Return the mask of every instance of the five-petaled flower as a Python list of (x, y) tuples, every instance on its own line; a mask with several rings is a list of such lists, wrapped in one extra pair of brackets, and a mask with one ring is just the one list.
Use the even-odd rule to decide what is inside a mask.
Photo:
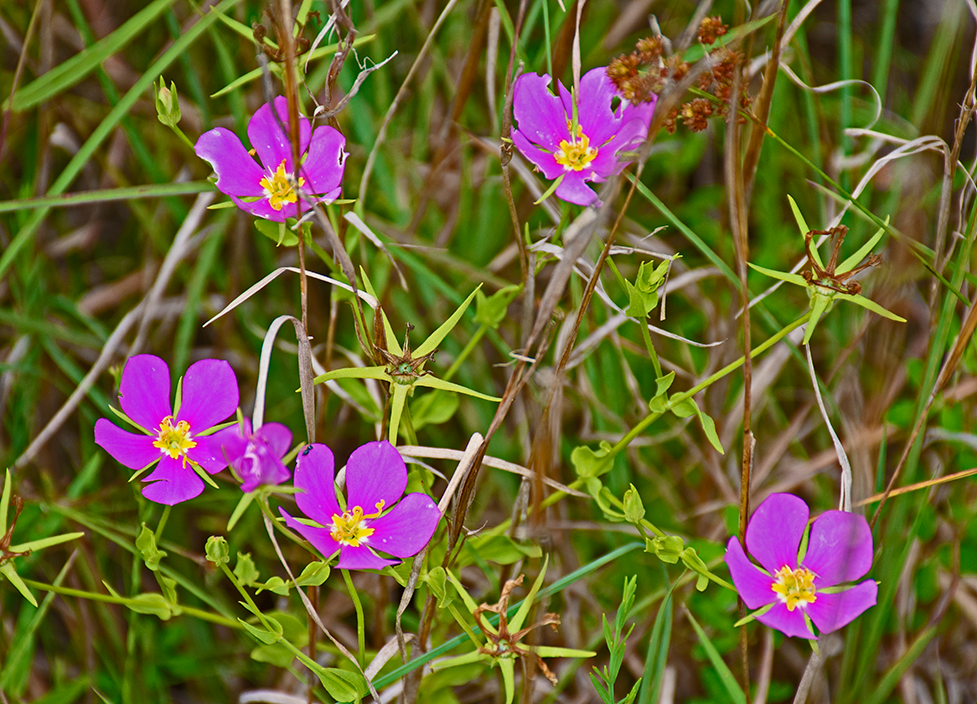
[(778, 493), (770, 496), (757, 508), (750, 520), (746, 533), (746, 546), (759, 568), (748, 559), (737, 537), (729, 538), (725, 559), (737, 590), (749, 609), (762, 609), (754, 614), (757, 620), (790, 636), (817, 639), (811, 628), (811, 621), (821, 634), (832, 632), (848, 624), (877, 602), (878, 584), (871, 579), (849, 587), (837, 586), (857, 580), (867, 574), (872, 565), (873, 543), (870, 527), (863, 516), (835, 510), (822, 513), (811, 525), (805, 553), (799, 554), (809, 517), (809, 508), (803, 500), (791, 494)]
[[(599, 183), (620, 172), (631, 161), (623, 153), (636, 150), (646, 137), (656, 101), (634, 105), (622, 98), (606, 74), (606, 69), (602, 67), (591, 70), (582, 77), (575, 112), (574, 96), (558, 81), (559, 97), (547, 89), (552, 79), (549, 75), (523, 74), (514, 84), (513, 114), (518, 127), (512, 131), (512, 141), (522, 154), (540, 170), (548, 180), (561, 179), (554, 194), (565, 201), (581, 205), (601, 205), (597, 195), (585, 182)], [(616, 97), (620, 101), (615, 110), (612, 103)]]
[(245, 418), (240, 426), (236, 424), (214, 434), (212, 441), (221, 448), (228, 463), (242, 482), (241, 490), (248, 494), (261, 485), (275, 485), (283, 483), (290, 478), (291, 474), (280, 459), (287, 454), (291, 446), (292, 433), (284, 424), (272, 422), (264, 424), (257, 430), (252, 432), (251, 421)]
[(441, 515), (433, 499), (422, 492), (404, 495), (408, 479), (405, 462), (395, 447), (386, 441), (368, 443), (356, 449), (350, 456), (346, 467), (345, 480), (347, 496), (344, 508), (340, 506), (334, 482), (334, 458), (329, 448), (322, 444), (311, 444), (302, 451), (297, 459), (293, 484), (301, 491), (295, 495), (298, 507), (311, 521), (296, 519), (280, 508), (288, 526), (297, 531), (327, 558), (338, 550), (340, 556), (336, 567), (344, 569), (379, 569), (399, 562), (378, 556), (374, 550), (400, 558), (410, 557), (420, 552), (434, 534)]
[(171, 505), (194, 498), (203, 491), (204, 484), (192, 465), (197, 465), (212, 475), (228, 466), (212, 435), (201, 435), (234, 413), (239, 401), (238, 385), (233, 371), (227, 361), (211, 359), (199, 361), (189, 367), (182, 381), (180, 396), (176, 397), (176, 411), (170, 401), (170, 373), (166, 363), (155, 355), (143, 354), (130, 358), (123, 371), (120, 383), (120, 402), (123, 412), (145, 435), (126, 432), (104, 418), (97, 421), (94, 429), (95, 441), (119, 462), (132, 469), (144, 469), (158, 461), (158, 467), (143, 481), (150, 482), (143, 490), (144, 497), (159, 503)]
[[(216, 186), (246, 212), (270, 220), (282, 222), (298, 213), (293, 154), (288, 131), (289, 124), (287, 100), (280, 96), (256, 110), (247, 128), (248, 137), (263, 166), (259, 167), (234, 133), (224, 128), (217, 127), (201, 135), (195, 146), (195, 154), (211, 163), (218, 177)], [(299, 115), (299, 150), (300, 156), (298, 189), (322, 202), (331, 202), (340, 196), (346, 156), (344, 136), (331, 126), (319, 126), (313, 132), (308, 119)], [(302, 210), (310, 210), (306, 204)]]

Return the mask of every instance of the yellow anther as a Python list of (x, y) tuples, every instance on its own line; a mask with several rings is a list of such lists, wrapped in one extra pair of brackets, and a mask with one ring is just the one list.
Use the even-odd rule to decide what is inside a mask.
[(786, 603), (788, 610), (792, 611), (799, 605), (803, 606), (816, 600), (816, 589), (814, 583), (815, 575), (808, 569), (802, 567), (792, 570), (786, 565), (775, 573), (776, 582), (771, 585), (772, 590), (778, 594), (782, 602)]
[(361, 542), (369, 542), (368, 538), (374, 533), (374, 529), (361, 524), (365, 520), (379, 517), (386, 502), (382, 500), (375, 504), (377, 511), (372, 514), (364, 514), (362, 507), (356, 506), (350, 511), (346, 511), (341, 515), (335, 513), (332, 517), (331, 537), (342, 545), (348, 545), (354, 547), (359, 547)]
[(559, 149), (554, 155), (555, 160), (567, 170), (580, 171), (587, 167), (596, 157), (599, 149), (590, 146), (589, 139), (582, 131), (582, 127), (578, 125), (575, 136), (571, 133), (571, 141), (561, 140)]
[[(297, 195), (294, 190), (291, 175), (286, 173), (286, 165), (284, 159), (269, 180), (268, 176), (263, 177), (259, 183), (269, 197), (269, 203), (273, 209), (280, 211), (286, 203), (297, 203)], [(298, 183), (300, 188), (304, 185), (305, 179), (300, 177)]]
[(172, 424), (172, 417), (168, 416), (163, 419), (157, 432), (157, 438), (153, 443), (154, 447), (158, 448), (162, 454), (169, 455), (173, 460), (182, 456), (184, 467), (187, 459), (187, 451), (195, 447), (198, 443), (191, 439), (189, 422), (183, 420), (179, 421), (174, 428)]

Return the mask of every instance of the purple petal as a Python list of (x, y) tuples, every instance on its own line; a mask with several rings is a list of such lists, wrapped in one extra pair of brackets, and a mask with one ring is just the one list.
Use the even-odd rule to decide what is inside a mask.
[(772, 603), (778, 600), (777, 593), (771, 589), (774, 582), (772, 577), (764, 574), (748, 559), (737, 537), (733, 536), (729, 539), (725, 556), (725, 560), (737, 591), (749, 609), (756, 609)]
[(154, 355), (142, 354), (130, 358), (126, 363), (120, 383), (120, 403), (124, 412), (134, 421), (150, 432), (156, 431), (165, 417), (172, 415), (172, 407), (170, 403), (170, 374), (166, 362)]
[(187, 451), (187, 457), (202, 467), (210, 474), (215, 474), (227, 467), (228, 463), (225, 453), (222, 448), (220, 439), (213, 436), (197, 436), (190, 438), (198, 444)]
[(235, 465), (235, 469), (242, 480), (242, 491), (249, 493), (261, 485), (277, 485), (289, 479), (291, 475), (280, 458), (271, 451), (267, 444), (257, 438), (251, 442), (247, 451)]
[(132, 433), (122, 430), (106, 419), (102, 418), (96, 421), (94, 432), (95, 442), (109, 453), (112, 457), (125, 466), (131, 469), (141, 469), (161, 457), (160, 450), (153, 445), (153, 437)]
[(208, 437), (212, 443), (216, 444), (220, 449), (221, 454), (228, 464), (232, 464), (239, 459), (244, 453), (247, 445), (247, 441), (244, 435), (250, 435), (250, 422), (244, 418), (245, 428), (245, 434), (242, 433), (239, 425), (235, 424), (215, 433)]
[(341, 546), (340, 553), (340, 558), (335, 568), (346, 569), (374, 569), (379, 570), (388, 565), (394, 565), (399, 563), (399, 560), (390, 560), (382, 558), (374, 554), (365, 546), (354, 547), (350, 545)]
[[(270, 103), (265, 104), (255, 112), (247, 128), (248, 137), (265, 168), (273, 173), (279, 166), (284, 160), (288, 173), (293, 171), (292, 149), (288, 135), (289, 131), (288, 102), (284, 96), (278, 96)], [(299, 132), (300, 136), (299, 155), (304, 154), (308, 147), (311, 134), (311, 129), (308, 119), (299, 114)], [(273, 104), (275, 113), (272, 111)]]
[(272, 207), (267, 196), (255, 201), (244, 201), (232, 195), (231, 199), (239, 208), (252, 215), (276, 222), (283, 222), (289, 217), (296, 217), (297, 211), (297, 207), (295, 203), (286, 203), (281, 210), (277, 210)]
[(332, 525), (332, 517), (343, 513), (336, 498), (334, 479), (334, 458), (330, 449), (325, 444), (315, 443), (302, 450), (297, 458), (294, 476), (294, 486), (304, 491), (296, 494), (296, 501), (300, 510), (307, 516), (323, 525)]
[(521, 154), (541, 171), (547, 180), (553, 180), (564, 173), (566, 169), (556, 161), (552, 154), (543, 151), (531, 143), (522, 132), (514, 128), (510, 136)]
[(405, 462), (398, 451), (387, 441), (367, 443), (356, 449), (349, 457), (346, 468), (347, 510), (360, 506), (366, 514), (374, 513), (376, 505), (382, 500), (388, 509), (402, 497), (408, 480)]
[(838, 593), (827, 594), (820, 592), (816, 593), (816, 600), (807, 606), (807, 612), (818, 629), (823, 634), (832, 632), (848, 624), (877, 602), (878, 584), (872, 580), (867, 580), (849, 589)]
[(163, 504), (172, 505), (194, 498), (203, 492), (205, 484), (190, 466), (184, 467), (181, 459), (173, 459), (167, 455), (162, 457), (156, 469), (143, 480), (150, 483), (143, 488), (143, 496), (152, 501)]
[(340, 544), (331, 537), (330, 529), (305, 525), (292, 517), (280, 506), (279, 511), (285, 519), (287, 525), (301, 535), (307, 540), (327, 559), (332, 555), (340, 548)]
[(373, 549), (399, 557), (410, 557), (421, 551), (432, 537), (437, 527), (441, 514), (432, 498), (422, 493), (411, 493), (404, 497), (389, 513), (369, 522), (368, 527), (373, 529), (374, 533), (368, 537), (369, 544)]
[(749, 553), (772, 575), (786, 565), (792, 570), (797, 568), (799, 546), (809, 518), (809, 509), (803, 500), (793, 495), (784, 493), (777, 493), (770, 496), (760, 504), (750, 519), (746, 534), (746, 543)]
[(195, 146), (196, 154), (210, 163), (218, 177), (216, 186), (223, 193), (236, 196), (253, 196), (262, 195), (264, 191), (260, 183), (264, 175), (263, 171), (245, 149), (239, 138), (227, 129), (217, 127), (201, 135)]
[(592, 206), (598, 207), (602, 204), (595, 191), (585, 184), (585, 179), (591, 175), (589, 171), (568, 171), (560, 184), (555, 191), (555, 195), (565, 201), (583, 206)]
[(857, 580), (865, 575), (871, 567), (873, 555), (873, 541), (870, 527), (864, 516), (831, 509), (818, 517), (811, 526), (807, 551), (802, 564), (816, 575), (816, 586), (820, 588)]
[(528, 140), (550, 151), (557, 151), (561, 140), (568, 140), (570, 135), (566, 122), (568, 117), (561, 100), (548, 89), (551, 79), (548, 75), (541, 76), (534, 73), (528, 73), (520, 76), (514, 84), (513, 115), (520, 131)]
[(301, 167), (300, 175), (307, 180), (302, 190), (318, 195), (329, 193), (340, 187), (343, 177), (345, 161), (348, 154), (343, 150), (347, 140), (340, 132), (329, 126), (319, 126), (313, 133), (307, 158)]
[[(291, 447), (293, 436), (289, 428), (282, 424), (275, 422), (263, 424), (255, 436), (265, 442), (270, 450), (276, 457), (280, 458), (287, 454)], [(250, 429), (250, 423), (246, 419), (245, 421)]]
[(647, 132), (651, 122), (657, 102), (657, 96), (653, 95), (651, 101), (639, 103), (638, 105), (633, 105), (630, 101), (622, 99), (622, 103), (619, 109), (622, 124), (626, 124), (633, 120), (639, 121), (643, 127), (642, 139), (647, 136)]
[(778, 603), (766, 613), (756, 616), (756, 620), (789, 636), (814, 640), (818, 640), (804, 620), (802, 608), (797, 607), (791, 612), (784, 603)]
[[(592, 146), (598, 146), (615, 134), (620, 126), (620, 120), (611, 109), (612, 98), (619, 96), (613, 83), (607, 76), (605, 66), (590, 70), (580, 78), (580, 93), (577, 97), (577, 112), (578, 124), (589, 139)], [(562, 101), (568, 118), (573, 118), (573, 101), (571, 93), (560, 83), (559, 87)]]
[(197, 434), (214, 426), (234, 413), (239, 403), (239, 394), (237, 381), (233, 370), (227, 360), (205, 359), (195, 363), (188, 368), (182, 383), (182, 401), (177, 420), (185, 420), (190, 426), (192, 434)]

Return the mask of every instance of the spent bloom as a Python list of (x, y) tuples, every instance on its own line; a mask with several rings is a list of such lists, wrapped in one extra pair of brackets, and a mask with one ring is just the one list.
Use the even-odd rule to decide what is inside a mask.
[(340, 557), (336, 567), (344, 569), (379, 569), (399, 562), (378, 556), (375, 550), (403, 559), (421, 551), (434, 533), (441, 515), (434, 501), (424, 493), (404, 494), (408, 479), (405, 462), (395, 447), (386, 441), (368, 443), (356, 449), (350, 456), (346, 467), (345, 480), (347, 495), (344, 508), (338, 501), (334, 479), (334, 457), (328, 446), (318, 443), (307, 446), (297, 458), (294, 478), (297, 506), (311, 521), (296, 519), (280, 508), (287, 525), (298, 532), (327, 558), (339, 550)]
[(261, 485), (275, 485), (283, 483), (290, 478), (291, 474), (281, 459), (288, 453), (292, 442), (292, 433), (284, 424), (272, 422), (264, 424), (257, 430), (252, 432), (251, 421), (245, 417), (240, 425), (231, 426), (214, 434), (213, 441), (223, 451), (225, 459), (242, 482), (241, 490), (248, 494)]
[(738, 592), (750, 609), (761, 609), (753, 615), (757, 620), (790, 636), (817, 640), (811, 628), (811, 621), (821, 634), (832, 632), (848, 624), (877, 602), (878, 584), (871, 579), (852, 586), (840, 586), (863, 577), (871, 568), (874, 542), (865, 516), (834, 510), (822, 514), (811, 524), (805, 552), (801, 553), (802, 541), (808, 525), (809, 509), (803, 500), (791, 494), (779, 493), (770, 495), (754, 512), (746, 531), (746, 546), (759, 567), (748, 559), (735, 535), (728, 541), (725, 559)]
[[(518, 128), (512, 130), (512, 140), (523, 156), (531, 162), (550, 180), (560, 179), (554, 194), (565, 201), (585, 206), (601, 204), (595, 192), (586, 182), (599, 183), (620, 172), (631, 161), (624, 153), (636, 150), (646, 137), (656, 101), (633, 105), (622, 98), (602, 67), (591, 70), (581, 78), (579, 95), (574, 96), (557, 80), (559, 95), (554, 95), (548, 87), (552, 80), (550, 76), (531, 73), (521, 75), (514, 84), (513, 113)], [(614, 109), (613, 104), (615, 98), (620, 102)]]
[[(296, 217), (298, 196), (293, 179), (294, 169), (292, 149), (288, 134), (288, 113), (287, 100), (280, 96), (256, 110), (247, 127), (248, 138), (261, 162), (259, 166), (234, 133), (224, 128), (217, 127), (201, 135), (195, 146), (195, 154), (211, 163), (217, 175), (216, 188), (229, 196), (239, 207), (252, 215), (279, 222)], [(308, 119), (299, 115), (300, 160), (298, 188), (323, 202), (331, 202), (340, 196), (346, 156), (344, 136), (331, 126), (319, 126), (313, 132)]]
[(142, 480), (150, 483), (143, 489), (143, 496), (155, 502), (171, 505), (194, 498), (203, 491), (204, 483), (195, 469), (195, 465), (213, 475), (225, 468), (227, 463), (212, 435), (203, 434), (235, 412), (239, 401), (237, 380), (229, 362), (207, 358), (191, 365), (184, 376), (174, 404), (170, 402), (170, 373), (166, 363), (155, 355), (141, 354), (128, 359), (120, 382), (120, 404), (129, 421), (145, 434), (136, 434), (124, 431), (103, 417), (97, 421), (94, 428), (95, 442), (126, 467), (139, 470), (159, 462), (154, 471)]

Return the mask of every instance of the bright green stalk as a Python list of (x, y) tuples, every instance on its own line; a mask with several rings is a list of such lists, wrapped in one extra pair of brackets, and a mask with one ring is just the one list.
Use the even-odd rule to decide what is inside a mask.
[(357, 620), (358, 654), (361, 668), (365, 668), (365, 630), (363, 608), (356, 589), (349, 574), (349, 570), (344, 569), (339, 570), (342, 574), (351, 599), (353, 603)]

